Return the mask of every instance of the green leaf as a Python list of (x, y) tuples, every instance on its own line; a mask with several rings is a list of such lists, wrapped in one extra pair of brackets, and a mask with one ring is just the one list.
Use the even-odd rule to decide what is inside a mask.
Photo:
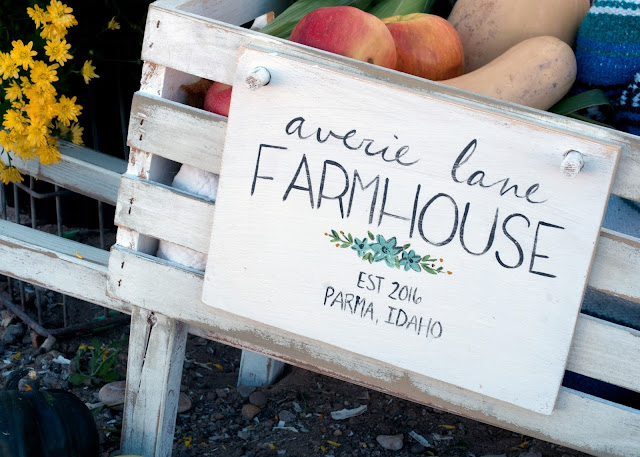
[(430, 255), (425, 255), (421, 260), (421, 261), (426, 262), (432, 260), (430, 257)]
[(352, 243), (353, 243), (353, 238), (351, 233), (349, 233), (347, 239), (348, 237), (349, 242)]
[(429, 2), (430, 3), (434, 3), (433, 1), (425, 0), (384, 0), (376, 4), (369, 12), (381, 19), (397, 15), (405, 15), (413, 13), (423, 13)]
[(594, 89), (563, 99), (548, 109), (551, 112), (562, 115), (568, 115), (583, 109), (595, 106), (608, 105), (610, 104), (608, 99), (605, 93), (598, 89)]
[[(428, 0), (424, 9), (424, 13), (431, 13), (431, 11), (433, 7), (437, 2), (439, 0)], [(452, 0), (450, 4), (454, 4), (456, 0)]]
[(337, 230), (332, 230), (331, 233), (334, 238), (338, 238), (339, 240), (339, 234), (335, 231)]
[(339, 247), (343, 248), (347, 248), (351, 246), (351, 244), (349, 243), (341, 243), (343, 244)]
[(84, 381), (90, 377), (90, 376), (79, 373), (75, 373), (71, 374), (68, 380), (72, 385), (77, 386), (81, 385)]
[(400, 269), (399, 257), (397, 256), (395, 256), (395, 264), (396, 268)]
[(273, 36), (283, 38), (288, 38), (294, 28), (301, 19), (310, 12), (318, 8), (336, 6), (352, 6), (360, 9), (365, 10), (370, 6), (372, 0), (299, 0), (292, 5), (279, 15), (269, 24), (260, 30), (263, 33)]
[(368, 231), (368, 236), (370, 240), (374, 240), (375, 238), (372, 232), (370, 231)]
[(425, 264), (421, 264), (421, 266), (427, 273), (434, 274), (434, 275), (438, 273), (430, 267)]

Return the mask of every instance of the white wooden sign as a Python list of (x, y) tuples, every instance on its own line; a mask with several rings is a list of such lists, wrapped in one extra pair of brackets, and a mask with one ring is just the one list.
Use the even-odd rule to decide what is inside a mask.
[[(317, 340), (544, 414), (552, 412), (562, 377), (591, 262), (603, 215), (620, 148), (456, 101), (322, 68), (284, 56), (245, 49), (238, 62), (203, 294), (204, 303), (310, 339)], [(575, 178), (565, 176), (559, 167), (569, 150), (580, 151), (585, 165)], [(245, 76), (260, 65), (270, 71), (270, 84), (253, 91), (244, 86)]]

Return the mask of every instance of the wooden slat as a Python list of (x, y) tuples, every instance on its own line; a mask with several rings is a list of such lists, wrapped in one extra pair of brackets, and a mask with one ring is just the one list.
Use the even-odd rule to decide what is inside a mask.
[(471, 107), (500, 111), (516, 118), (529, 120), (590, 137), (622, 145), (622, 153), (612, 191), (616, 195), (640, 202), (640, 181), (636, 177), (640, 175), (640, 137), (578, 121), (565, 117), (474, 94), (437, 83), (310, 48), (192, 14), (163, 9), (160, 5), (151, 4), (148, 17), (150, 24), (160, 24), (153, 27), (147, 27), (142, 52), (143, 60), (209, 79), (231, 84), (234, 80), (235, 64), (239, 47), (249, 45), (283, 53), (329, 67), (349, 72), (359, 77), (374, 78), (427, 93), (437, 97), (453, 98)]
[(589, 281), (589, 285), (594, 288), (620, 297), (631, 301), (640, 302), (640, 239), (602, 228)]
[(0, 273), (16, 278), (87, 301), (120, 311), (129, 312), (130, 306), (106, 295), (106, 280), (109, 252), (60, 237), (2, 220), (0, 220)]
[(640, 354), (640, 332), (626, 327), (606, 322), (596, 318), (580, 314), (566, 369), (589, 377), (603, 380), (607, 382), (633, 391), (640, 392), (640, 364), (631, 361), (637, 361)]
[(208, 252), (214, 208), (213, 203), (173, 188), (126, 176), (122, 180), (119, 200), (116, 206), (115, 223), (156, 239), (166, 240), (204, 253)]
[[(14, 166), (27, 174), (58, 185), (62, 187), (93, 198), (100, 201), (114, 205), (117, 199), (120, 175), (125, 172), (127, 165), (125, 161), (99, 152), (92, 149), (82, 147), (66, 142), (61, 142), (60, 151), (62, 157), (60, 163), (49, 166), (43, 165), (38, 161), (24, 161), (16, 157), (12, 162)], [(2, 158), (6, 161), (4, 154), (0, 154)]]
[[(202, 253), (208, 253), (211, 229), (213, 223), (214, 205), (199, 198), (168, 187), (125, 176), (123, 176), (120, 201), (116, 209), (116, 224), (155, 238), (171, 242), (188, 247)], [(636, 302), (640, 301), (640, 240), (606, 229), (602, 229), (597, 248), (596, 256), (588, 283), (593, 288)]]
[[(166, 262), (114, 246), (111, 253), (111, 274), (108, 287), (111, 294), (138, 304), (144, 308), (186, 321), (194, 328), (201, 328), (199, 335), (250, 350), (313, 370), (465, 416), (478, 420), (570, 446), (596, 455), (609, 456), (640, 456), (640, 442), (633, 437), (640, 429), (640, 412), (624, 407), (619, 407), (563, 388), (552, 416), (540, 415), (390, 366), (314, 340), (310, 340), (221, 311), (212, 312), (201, 301), (203, 275), (192, 270), (175, 267)], [(626, 347), (613, 347), (605, 344), (605, 349), (584, 351), (582, 342), (587, 341), (601, 343), (603, 337), (608, 340), (610, 336), (607, 325), (591, 318), (582, 326), (585, 317), (581, 315), (578, 330), (578, 345), (572, 349), (570, 359), (574, 359), (573, 351), (581, 351), (579, 360), (572, 362), (574, 368), (591, 367), (605, 382), (621, 378), (640, 378), (640, 367), (636, 364), (615, 365), (618, 359), (630, 361), (640, 352), (640, 332), (630, 331), (632, 337), (625, 340)], [(614, 350), (619, 352), (614, 362), (603, 361)], [(154, 287), (142, 288), (138, 285), (153, 283)], [(621, 341), (615, 336), (612, 341)]]
[(150, 457), (165, 457), (171, 455), (173, 440), (187, 336), (187, 328), (182, 322), (142, 309), (135, 307), (132, 314), (127, 370), (127, 382), (123, 420), (122, 452), (128, 454), (144, 455)]
[(133, 98), (129, 127), (128, 140), (129, 145), (138, 149), (165, 157), (180, 163), (185, 163), (210, 172), (219, 173), (226, 130), (226, 118), (199, 109), (139, 92)]

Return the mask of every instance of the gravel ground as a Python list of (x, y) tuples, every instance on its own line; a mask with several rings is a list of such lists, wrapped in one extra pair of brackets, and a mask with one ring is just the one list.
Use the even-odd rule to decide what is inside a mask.
[[(464, 418), (295, 367), (287, 367), (282, 378), (275, 385), (257, 388), (236, 386), (241, 350), (191, 335), (188, 340), (181, 390), (188, 398), (187, 410), (177, 416), (173, 457), (210, 456), (371, 456), (433, 456), (484, 457), (493, 456), (514, 457), (574, 457), (588, 455), (576, 451)], [(109, 376), (124, 377), (127, 357), (126, 343), (129, 327), (125, 325), (93, 335), (59, 341), (49, 353), (37, 355), (26, 326), (3, 311), (3, 325), (0, 332), (0, 381), (18, 367), (31, 367), (37, 371), (39, 389), (58, 388), (70, 390), (88, 404), (99, 404), (99, 390)], [(86, 346), (104, 346), (117, 362), (107, 375), (87, 379), (77, 387), (70, 383), (71, 375), (78, 372), (74, 358)], [(118, 456), (123, 406), (117, 405), (95, 411), (101, 442), (101, 457)], [(72, 300), (67, 307), (76, 320), (103, 315), (102, 309), (89, 304)], [(44, 317), (55, 320), (57, 296), (53, 296)], [(81, 371), (86, 370), (87, 352), (79, 358)], [(0, 289), (6, 289), (6, 282), (0, 282)], [(340, 418), (339, 413), (352, 417)]]

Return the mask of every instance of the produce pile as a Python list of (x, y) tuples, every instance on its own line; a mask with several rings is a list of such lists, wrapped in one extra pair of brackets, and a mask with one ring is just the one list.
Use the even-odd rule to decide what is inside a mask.
[[(484, 0), (459, 0), (439, 13), (448, 17), (431, 14), (431, 9), (439, 0), (410, 1), (406, 0), (299, 0), (263, 28), (261, 32), (326, 51), (406, 73), (476, 93), (543, 110), (548, 110), (569, 93), (579, 71), (574, 48), (580, 26), (591, 6), (589, 0), (568, 0), (560, 2), (552, 0), (526, 0), (515, 2)], [(215, 82), (206, 94), (204, 109), (227, 117), (231, 95), (231, 86)], [(573, 111), (579, 108), (609, 103), (602, 92), (592, 93), (570, 106)]]

